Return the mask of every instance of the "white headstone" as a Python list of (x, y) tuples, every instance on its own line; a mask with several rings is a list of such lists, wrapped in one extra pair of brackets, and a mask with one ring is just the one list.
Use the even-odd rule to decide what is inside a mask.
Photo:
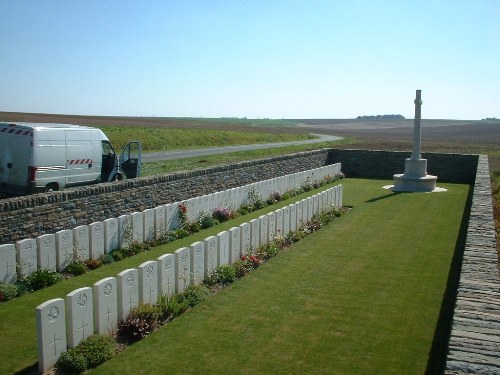
[(251, 228), (250, 223), (247, 222), (240, 225), (240, 229), (241, 239), (240, 249), (241, 255), (245, 255), (250, 254), (252, 250), (251, 241)]
[(158, 288), (159, 294), (163, 295), (167, 295), (169, 297), (173, 296), (175, 293), (176, 272), (175, 265), (175, 254), (164, 254), (158, 258), (158, 282), (159, 280)]
[(179, 202), (174, 203), (165, 205), (166, 217), (166, 229), (169, 230), (173, 230), (178, 228), (179, 226), (178, 208)]
[(66, 296), (67, 335), (68, 347), (73, 348), (77, 346), (81, 341), (86, 339), (94, 333), (93, 320), (93, 302), (92, 289), (88, 287), (84, 287), (75, 290)]
[(192, 221), (196, 220), (197, 216), (197, 198), (190, 198), (184, 202), (187, 208), (187, 215), (188, 221), (192, 222)]
[(143, 211), (144, 219), (144, 241), (146, 242), (150, 242), (154, 240), (155, 238), (155, 213), (154, 209), (147, 209)]
[(55, 234), (45, 234), (37, 238), (38, 258), (38, 267), (41, 269), (47, 269), (52, 271), (56, 271), (56, 251)]
[(62, 230), (57, 232), (56, 233), (56, 250), (57, 272), (62, 272), (72, 261), (74, 252), (73, 230)]
[(229, 260), (230, 264), (232, 264), (241, 258), (241, 232), (239, 227), (233, 227), (229, 229)]
[(282, 210), (283, 216), (283, 227), (282, 232), (283, 236), (287, 236), (290, 232), (290, 208), (289, 206), (285, 206)]
[(25, 239), (19, 241), (16, 243), (17, 255), (16, 260), (19, 268), (19, 272), (23, 275), (29, 275), (37, 270), (37, 254), (36, 239)]
[(158, 271), (157, 267), (158, 263), (155, 261), (147, 261), (138, 266), (139, 282), (139, 302), (146, 304), (156, 304), (158, 299)]
[(16, 280), (16, 249), (14, 244), (6, 244), (4, 245), (0, 245), (0, 281), (8, 283), (14, 283)]
[(315, 194), (313, 197), (313, 214), (315, 214), (319, 213), (321, 209), (320, 204), (320, 194)]
[(128, 269), (121, 272), (117, 275), (117, 294), (118, 316), (118, 320), (125, 320), (131, 309), (139, 305), (139, 294), (138, 269)]
[(314, 198), (312, 197), (308, 197), (307, 200), (307, 221), (310, 221), (312, 218), (314, 214)]
[(201, 198), (203, 198), (203, 212), (208, 213), (206, 214), (211, 214), (210, 205), (211, 198), (210, 200), (210, 198), (212, 194), (207, 194), (209, 195), (205, 195)]
[(134, 212), (131, 214), (132, 220), (132, 241), (139, 244), (144, 242), (144, 213), (142, 212)]
[(276, 224), (276, 216), (275, 212), (271, 212), (266, 215), (268, 219), (268, 240), (269, 242), (273, 240), (276, 236), (277, 235)]
[(119, 247), (124, 249), (129, 247), (132, 243), (132, 219), (130, 215), (122, 215), (118, 217), (118, 237)]
[(104, 221), (104, 252), (107, 254), (116, 249), (119, 248), (118, 233), (118, 218), (110, 218), (105, 220)]
[(289, 207), (290, 213), (290, 231), (295, 231), (298, 229), (297, 226), (297, 205), (295, 204), (291, 204), (287, 207)]
[(38, 369), (40, 373), (44, 373), (55, 365), (62, 353), (67, 350), (66, 331), (65, 306), (63, 299), (57, 298), (45, 302), (36, 307), (36, 325), (38, 348)]
[(205, 271), (205, 267), (204, 260), (205, 262), (204, 246), (203, 242), (198, 241), (191, 245), (191, 285), (199, 285), (203, 282), (204, 278)]
[(217, 265), (219, 266), (229, 264), (229, 232), (227, 231), (222, 231), (224, 232), (219, 232), (217, 235), (217, 240), (218, 258)]
[(104, 255), (104, 222), (95, 222), (90, 224), (89, 223), (90, 241), (90, 259), (98, 259)]
[(82, 260), (85, 261), (90, 259), (90, 246), (89, 229), (87, 225), (84, 225), (73, 228), (73, 232), (74, 248), (77, 256)]
[(338, 185), (339, 194), (338, 207), (343, 207), (343, 185)]
[(96, 282), (93, 286), (94, 310), (94, 328), (96, 333), (111, 335), (117, 330), (118, 319), (117, 290), (117, 282), (115, 277), (109, 277)]
[(204, 241), (205, 252), (204, 250), (205, 258), (205, 272), (204, 277), (206, 278), (214, 272), (218, 265), (218, 259), (217, 238), (214, 236), (209, 236)]
[(260, 223), (260, 244), (261, 246), (266, 245), (269, 241), (268, 222), (268, 217), (265, 215), (260, 215), (258, 219)]
[(190, 248), (186, 247), (179, 249), (175, 251), (175, 265), (177, 273), (176, 282), (176, 293), (180, 293), (184, 291), (190, 284), (191, 278), (191, 263)]
[(302, 223), (304, 223), (304, 224), (308, 222), (308, 202), (307, 200), (308, 198), (301, 200), (302, 204)]
[(260, 245), (260, 223), (258, 219), (252, 219), (251, 221), (250, 219), (250, 223), (251, 235), (250, 233), (251, 238), (251, 242), (250, 242), (252, 253), (253, 255), (257, 254), (258, 248)]
[(154, 209), (155, 223), (155, 239), (158, 240), (162, 240), (164, 237), (167, 230), (166, 221), (166, 207), (162, 205), (163, 206), (159, 206)]
[(296, 223), (297, 229), (300, 229), (305, 223), (305, 221), (303, 219), (303, 200), (301, 200), (295, 203), (296, 211)]
[(283, 224), (284, 220), (283, 213), (283, 209), (279, 209), (275, 211), (276, 223), (276, 231), (277, 235), (282, 236), (284, 236)]

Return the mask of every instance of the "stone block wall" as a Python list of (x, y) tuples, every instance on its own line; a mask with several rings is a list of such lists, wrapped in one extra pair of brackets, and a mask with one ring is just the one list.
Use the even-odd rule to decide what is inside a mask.
[[(332, 149), (329, 153), (327, 163), (338, 162), (342, 163), (342, 169), (347, 177), (374, 178), (390, 178), (397, 173), (404, 173), (404, 159), (411, 157), (411, 152), (383, 151), (355, 150)], [(478, 155), (433, 153), (423, 153), (422, 158), (427, 159), (428, 170), (428, 174), (434, 175), (438, 177), (438, 182), (467, 183), (473, 183), (475, 178)]]
[(70, 189), (64, 191), (0, 200), (0, 244), (17, 241), (24, 238), (35, 237), (48, 233), (54, 233), (60, 230), (68, 229), (113, 217), (195, 197), (293, 173), (309, 170), (327, 165), (328, 150), (317, 150), (272, 158), (238, 163), (188, 172), (141, 178), (119, 182), (102, 184)]

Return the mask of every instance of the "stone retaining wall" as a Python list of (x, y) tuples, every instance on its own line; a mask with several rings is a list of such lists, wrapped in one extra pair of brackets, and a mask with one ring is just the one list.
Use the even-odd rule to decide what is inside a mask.
[(451, 334), (449, 341), (445, 375), (482, 374), (500, 374), (500, 282), (492, 204), (492, 199), (488, 161), (487, 156), (481, 155), (479, 159), (478, 168), (475, 183), (469, 222), (453, 319)]
[(249, 161), (188, 172), (140, 178), (121, 182), (107, 183), (65, 190), (65, 191), (0, 200), (0, 244), (12, 242), (26, 238), (34, 238), (41, 235), (75, 227), (137, 211), (142, 211), (162, 205), (273, 178), (320, 167), (327, 165), (328, 150), (318, 150), (260, 160)]
[[(329, 152), (327, 163), (340, 162), (344, 173), (348, 177), (373, 178), (390, 178), (397, 173), (404, 173), (404, 159), (411, 157), (411, 152), (383, 151), (353, 150), (333, 149)], [(438, 176), (438, 182), (467, 183), (473, 183), (475, 178), (478, 155), (433, 153), (423, 153), (422, 158), (428, 159), (428, 174)]]

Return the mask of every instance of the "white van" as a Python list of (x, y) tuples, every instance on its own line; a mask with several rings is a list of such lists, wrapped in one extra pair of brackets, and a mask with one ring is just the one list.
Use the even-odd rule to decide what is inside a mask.
[(105, 134), (97, 128), (76, 125), (62, 124), (28, 123), (10, 123), (0, 122), (0, 192), (15, 195), (39, 192), (61, 190), (68, 187), (103, 182), (107, 182), (140, 176), (142, 147), (140, 141), (130, 141), (123, 150), (119, 160), (111, 144)]

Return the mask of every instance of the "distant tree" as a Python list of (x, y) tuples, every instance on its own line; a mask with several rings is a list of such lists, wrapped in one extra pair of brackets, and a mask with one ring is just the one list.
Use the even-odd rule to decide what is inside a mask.
[(405, 117), (399, 114), (387, 114), (383, 115), (370, 115), (358, 116), (357, 119), (362, 120), (405, 120)]
[(499, 119), (495, 117), (490, 117), (486, 118), (481, 120), (497, 121), (500, 120), (500, 119)]

